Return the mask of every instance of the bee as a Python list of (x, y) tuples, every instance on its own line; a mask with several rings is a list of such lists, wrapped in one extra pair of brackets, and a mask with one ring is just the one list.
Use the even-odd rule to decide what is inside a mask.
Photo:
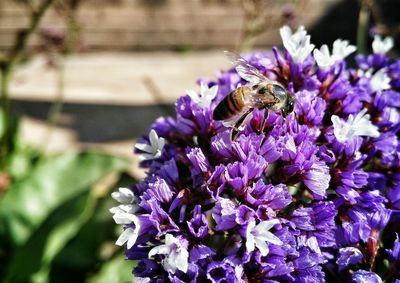
[(243, 58), (236, 53), (225, 51), (225, 53), (231, 62), (240, 76), (249, 83), (235, 89), (222, 100), (213, 111), (213, 120), (223, 120), (225, 126), (232, 126), (231, 138), (234, 140), (245, 121), (254, 108), (261, 109), (265, 109), (265, 119), (268, 114), (268, 110), (281, 113), (284, 118), (294, 111), (294, 98), (279, 82), (271, 80), (265, 76), (256, 68)]

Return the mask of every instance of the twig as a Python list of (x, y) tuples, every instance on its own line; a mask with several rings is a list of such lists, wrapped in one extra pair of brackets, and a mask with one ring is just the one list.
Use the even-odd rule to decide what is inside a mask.
[(30, 36), (37, 28), (44, 14), (50, 6), (55, 0), (44, 0), (35, 12), (32, 13), (28, 27), (29, 28), (23, 30), (18, 33), (14, 44), (9, 54), (2, 57), (0, 62), (1, 84), (0, 90), (1, 94), (1, 105), (3, 109), (2, 115), (4, 116), (3, 123), (3, 127), (4, 131), (0, 143), (0, 168), (3, 169), (6, 165), (6, 159), (10, 148), (11, 138), (11, 104), (9, 94), (9, 82), (14, 66), (27, 45), (28, 40)]
[(16, 41), (8, 57), (8, 67), (12, 69), (13, 65), (19, 58), (18, 58), (25, 48), (30, 35), (37, 29), (38, 25), (44, 14), (50, 6), (55, 0), (44, 0), (44, 2), (40, 5), (38, 9), (32, 13), (32, 16), (30, 20), (30, 23), (27, 29), (20, 31), (17, 36)]

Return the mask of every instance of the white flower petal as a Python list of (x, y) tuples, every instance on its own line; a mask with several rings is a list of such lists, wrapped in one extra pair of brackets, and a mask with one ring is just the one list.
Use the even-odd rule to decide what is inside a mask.
[(201, 96), (205, 96), (204, 95), (208, 89), (208, 87), (206, 83), (202, 82), (200, 84), (200, 92)]
[(165, 255), (166, 257), (162, 260), (162, 264), (165, 270), (171, 273), (175, 273), (176, 269), (178, 269), (184, 272), (187, 272), (188, 266), (188, 262), (189, 254), (187, 250), (182, 246), (179, 240), (170, 234), (166, 234), (165, 239), (165, 244), (163, 245), (157, 246), (150, 250), (148, 254), (149, 258), (157, 254)]
[(119, 191), (117, 192), (113, 192), (111, 195), (113, 198), (122, 204), (130, 204), (136, 199), (133, 193), (130, 189), (126, 188), (119, 188)]
[(130, 249), (135, 243), (138, 237), (140, 230), (141, 225), (140, 222), (139, 218), (133, 215), (131, 215), (130, 219), (133, 220), (129, 223), (133, 222), (135, 226), (134, 228), (128, 227), (130, 228), (125, 229), (121, 235), (119, 237), (116, 242), (116, 245), (122, 246), (123, 245), (127, 242), (127, 248)]
[(259, 239), (257, 239), (256, 238), (255, 243), (262, 256), (264, 256), (268, 255), (269, 251), (268, 244), (266, 242)]
[(171, 234), (166, 234), (165, 239), (166, 244), (169, 245), (176, 244), (180, 244), (179, 240)]
[(315, 236), (311, 236), (311, 237), (307, 239), (306, 243), (309, 248), (313, 251), (321, 255), (321, 251), (319, 245), (319, 244), (316, 237)]
[(124, 211), (119, 207), (113, 207), (108, 210), (113, 214), (118, 213), (123, 213)]
[(132, 223), (135, 219), (136, 216), (132, 215), (134, 214), (125, 213), (125, 212), (123, 213), (115, 213), (113, 216), (114, 221), (115, 219), (116, 224), (128, 224)]
[(254, 236), (250, 234), (251, 235), (247, 235), (246, 242), (246, 248), (247, 252), (251, 252), (254, 251), (255, 247), (255, 241)]
[(193, 90), (186, 90), (186, 94), (189, 95), (189, 96), (193, 101), (197, 103), (197, 102), (199, 98), (199, 97), (198, 93)]
[(165, 257), (167, 258), (163, 259), (161, 263), (164, 268), (164, 270), (170, 273), (175, 273), (177, 269), (176, 263), (169, 257)]
[(261, 233), (265, 232), (263, 231), (268, 231), (275, 225), (280, 223), (278, 219), (273, 219), (271, 220), (263, 221), (258, 224), (255, 229), (256, 230)]
[(291, 151), (292, 153), (296, 153), (297, 151), (296, 146), (294, 140), (292, 136), (289, 136), (287, 139), (286, 144), (285, 142), (286, 149)]
[(278, 245), (282, 245), (283, 243), (280, 239), (270, 232), (268, 231), (263, 231), (262, 233), (258, 234), (257, 233), (256, 239), (261, 240), (272, 243), (273, 244)]
[(135, 149), (136, 148), (144, 152), (151, 153), (152, 153), (153, 148), (152, 146), (147, 144), (138, 143), (135, 145)]
[(379, 35), (375, 35), (372, 45), (373, 52), (376, 54), (386, 54), (389, 50), (393, 48), (394, 44), (393, 38), (391, 37), (386, 37), (383, 41), (382, 39)]
[(209, 89), (207, 84), (203, 82), (201, 82), (200, 89), (200, 94), (198, 94), (194, 91), (190, 90), (185, 92), (187, 92), (187, 93), (195, 103), (197, 103), (200, 107), (205, 108), (209, 107), (212, 101), (215, 97), (217, 93), (218, 89), (218, 86), (216, 85), (210, 88)]
[(333, 44), (332, 56), (336, 58), (337, 59), (343, 59), (345, 58), (352, 53), (356, 51), (356, 46), (352, 45), (350, 45), (348, 40), (336, 39)]
[(379, 131), (377, 126), (376, 126), (371, 123), (369, 114), (366, 114), (367, 110), (368, 109), (364, 109), (355, 116), (351, 115), (350, 114), (346, 122), (342, 121), (338, 116), (332, 114), (331, 120), (333, 124), (334, 134), (337, 140), (342, 143), (346, 141), (351, 139), (356, 136), (367, 136), (376, 138), (380, 135)]
[(157, 149), (160, 153), (161, 152), (165, 144), (165, 139), (161, 137), (158, 139), (158, 144), (156, 145), (158, 145)]
[(285, 48), (293, 58), (294, 62), (298, 63), (302, 63), (310, 54), (314, 48), (314, 45), (310, 43), (310, 37), (305, 30), (304, 26), (300, 26), (297, 31), (293, 34), (291, 30), (288, 26), (283, 26), (280, 30), (280, 34)]
[(390, 79), (387, 75), (384, 69), (380, 69), (372, 76), (370, 82), (371, 88), (375, 91), (379, 91), (383, 90), (388, 89), (391, 87), (390, 84)]
[(187, 250), (185, 249), (180, 249), (180, 251), (174, 259), (175, 264), (177, 268), (178, 269), (186, 273), (188, 268), (188, 262), (189, 254)]
[(152, 154), (141, 154), (139, 157), (139, 159), (143, 161), (144, 160), (152, 160), (156, 157)]
[(134, 204), (127, 204), (125, 205), (119, 205), (118, 208), (122, 210), (124, 212), (133, 214), (139, 209), (138, 205)]
[(170, 253), (171, 252), (171, 248), (170, 245), (168, 245), (164, 244), (164, 245), (157, 246), (151, 249), (149, 252), (148, 256), (149, 258), (157, 254), (166, 255)]
[(128, 239), (127, 243), (127, 247), (128, 249), (132, 248), (134, 244), (135, 244), (139, 234), (139, 229), (135, 229), (134, 231)]
[[(131, 228), (129, 228), (125, 230), (124, 231), (119, 237), (116, 242), (116, 245), (121, 246), (125, 244), (131, 237), (135, 237), (134, 238), (136, 242), (137, 234), (136, 232), (135, 234), (135, 229)], [(130, 248), (129, 246), (128, 248)]]
[(269, 220), (260, 222), (259, 224), (255, 226), (255, 221), (254, 219), (249, 222), (246, 233), (246, 248), (247, 252), (253, 252), (256, 246), (260, 251), (263, 256), (267, 255), (269, 251), (268, 246), (268, 242), (276, 245), (282, 245), (283, 243), (281, 240), (270, 232), (269, 231), (273, 226), (280, 223), (278, 219)]
[(320, 49), (321, 50), (315, 49), (313, 53), (313, 54), (316, 61), (319, 67), (323, 69), (326, 69), (333, 65), (335, 63), (335, 59), (331, 56), (328, 48), (327, 45), (322, 45)]
[(150, 283), (151, 281), (151, 279), (147, 277), (145, 278), (136, 277), (133, 279), (133, 283)]
[(161, 137), (159, 138), (155, 130), (153, 129), (149, 132), (149, 137), (150, 145), (139, 143), (135, 145), (136, 148), (144, 152), (140, 156), (141, 160), (150, 160), (158, 158), (162, 155), (162, 150), (165, 144), (165, 139)]
[(211, 100), (215, 98), (217, 94), (218, 90), (218, 85), (215, 85), (213, 86), (207, 90), (206, 95), (209, 100)]

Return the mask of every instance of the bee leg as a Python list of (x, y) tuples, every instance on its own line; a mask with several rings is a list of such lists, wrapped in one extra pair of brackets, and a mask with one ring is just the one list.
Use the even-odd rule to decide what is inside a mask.
[(245, 120), (247, 116), (251, 113), (253, 109), (251, 108), (250, 108), (241, 116), (235, 124), (233, 128), (232, 127), (231, 135), (231, 139), (233, 142), (236, 138), (239, 131), (240, 127)]
[(268, 118), (268, 114), (269, 114), (268, 108), (264, 108), (264, 115), (262, 125), (260, 131), (262, 134), (264, 131), (264, 130), (267, 118)]

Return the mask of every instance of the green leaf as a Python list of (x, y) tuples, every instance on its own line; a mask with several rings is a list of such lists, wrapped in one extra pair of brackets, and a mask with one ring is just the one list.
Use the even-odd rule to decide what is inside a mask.
[(36, 272), (33, 282), (46, 282), (46, 278), (49, 271), (48, 267), (52, 259), (73, 235), (74, 231), (78, 229), (79, 223), (73, 223), (80, 219), (80, 215), (84, 212), (85, 206), (89, 199), (89, 193), (87, 192), (73, 199), (56, 209), (46, 220), (33, 234), (25, 244), (17, 249), (11, 259), (7, 267), (7, 273), (3, 282), (26, 282), (29, 277)]
[(131, 283), (133, 278), (131, 271), (133, 267), (133, 261), (124, 260), (122, 254), (116, 256), (111, 260), (108, 263), (104, 264), (100, 271), (86, 282), (90, 283)]
[(8, 161), (8, 172), (11, 176), (12, 180), (15, 182), (19, 182), (23, 178), (29, 175), (32, 169), (37, 161), (39, 156), (40, 156), (40, 152), (29, 146), (25, 144), (17, 143), (13, 153), (9, 154)]
[(112, 172), (125, 168), (129, 164), (126, 160), (110, 156), (91, 153), (83, 154), (67, 154), (49, 158), (42, 163), (24, 180), (12, 186), (7, 194), (0, 203), (0, 222), (7, 229), (0, 229), (0, 232), (8, 231), (10, 240), (14, 240), (15, 252), (7, 268), (6, 282), (25, 282), (34, 272), (33, 282), (47, 282), (51, 264), (53, 260), (71, 239), (75, 237), (89, 219), (93, 216), (98, 198), (95, 194), (90, 194), (91, 186)]
[[(40, 270), (33, 275), (33, 283), (45, 283), (49, 281), (49, 276), (50, 272), (51, 264), (53, 260), (60, 252), (66, 245), (69, 241), (75, 237), (82, 228), (94, 214), (96, 205), (98, 199), (93, 194), (89, 194), (84, 209), (77, 209), (75, 217), (71, 217), (67, 220), (63, 222), (54, 229), (52, 231), (48, 238), (44, 252), (41, 265)], [(87, 194), (81, 196), (86, 198)], [(79, 202), (79, 199), (76, 200)]]
[[(110, 197), (110, 191), (99, 199), (94, 210), (93, 216), (81, 228), (79, 232), (64, 248), (53, 261), (48, 282), (60, 283), (77, 282), (84, 282), (89, 275), (97, 274), (103, 263), (106, 264), (118, 253), (119, 259), (124, 262), (124, 257), (121, 253), (123, 249), (115, 245), (116, 240), (122, 231), (122, 227), (116, 225), (109, 211), (110, 208), (117, 205), (117, 202)], [(131, 185), (134, 181), (131, 176), (123, 173), (118, 182), (113, 188), (124, 187)], [(124, 271), (130, 275), (134, 264), (131, 260), (130, 267)], [(69, 274), (68, 278), (65, 278), (64, 274)]]
[(24, 244), (32, 234), (55, 209), (69, 200), (85, 192), (95, 183), (106, 176), (111, 172), (125, 168), (129, 163), (123, 159), (95, 153), (83, 153), (81, 154), (65, 154), (49, 158), (38, 165), (32, 173), (22, 181), (16, 183), (9, 188), (7, 193), (0, 201), (0, 223), (3, 223), (7, 228), (8, 236), (15, 246), (20, 246)]

